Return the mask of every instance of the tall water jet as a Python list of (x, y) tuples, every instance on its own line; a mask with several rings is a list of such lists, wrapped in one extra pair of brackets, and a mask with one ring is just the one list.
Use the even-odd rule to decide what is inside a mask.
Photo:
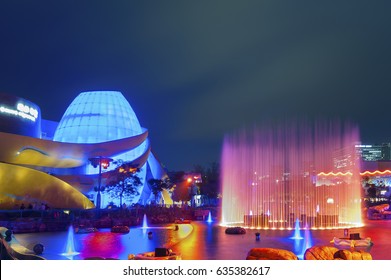
[[(148, 226), (146, 213), (145, 215), (144, 213), (143, 217), (142, 228), (141, 226), (143, 234), (146, 234), (147, 232)], [(152, 235), (148, 235), (148, 238), (152, 237), (150, 236)]]
[(301, 122), (294, 121), (271, 125), (267, 125), (251, 130), (244, 130), (225, 136), (223, 145), (221, 161), (222, 215), (222, 221), (227, 225), (241, 225), (247, 227), (270, 229), (280, 229), (293, 228), (295, 220), (299, 219), (303, 225), (308, 224), (310, 228), (341, 228), (362, 226), (361, 219), (359, 162), (355, 150), (355, 145), (359, 143), (359, 132), (357, 126), (336, 121), (317, 121), (312, 123), (305, 121)]
[(69, 259), (73, 259), (76, 255), (80, 254), (78, 251), (77, 253), (75, 249), (74, 238), (74, 230), (72, 225), (68, 228), (67, 241), (66, 239), (65, 251), (60, 255), (64, 256)]
[(209, 211), (208, 217), (207, 220), (208, 224), (209, 223), (213, 222), (211, 214), (211, 211)]
[(142, 228), (144, 229), (148, 228), (147, 218), (146, 214), (144, 214), (143, 219)]

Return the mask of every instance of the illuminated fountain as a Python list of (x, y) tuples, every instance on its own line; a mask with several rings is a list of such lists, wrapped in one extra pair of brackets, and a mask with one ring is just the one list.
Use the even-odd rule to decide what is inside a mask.
[(312, 247), (312, 239), (310, 229), (307, 227), (306, 226), (304, 233), (304, 240), (301, 252), (298, 257), (302, 259), (304, 259), (304, 256), (305, 252), (308, 248)]
[(76, 253), (74, 242), (74, 230), (72, 224), (68, 229), (67, 239), (65, 249), (65, 251), (60, 255), (64, 256), (69, 259), (73, 259), (73, 257), (81, 253), (77, 252)]
[(208, 223), (212, 223), (213, 222), (210, 210), (208, 216), (207, 221)]
[(294, 237), (293, 235), (292, 239), (300, 240), (298, 239), (303, 239), (303, 237), (301, 235), (300, 231), (300, 227), (299, 223), (300, 223), (298, 219), (297, 218), (295, 224)]
[(144, 214), (143, 219), (142, 227), (143, 229), (147, 229), (148, 227), (147, 218), (146, 214)]
[[(143, 218), (142, 227), (141, 227), (143, 231), (144, 235), (147, 231), (148, 227), (147, 218), (146, 214), (144, 214)], [(149, 234), (148, 237), (152, 237), (153, 236)]]
[(221, 162), (222, 209), (222, 225), (238, 225), (251, 228), (276, 229), (293, 229), (296, 220), (300, 221), (300, 229), (307, 225), (312, 229), (341, 228), (362, 226), (360, 206), (360, 183), (359, 166), (355, 150), (355, 144), (359, 143), (359, 133), (357, 127), (348, 123), (330, 122), (295, 122), (266, 126), (251, 130), (243, 130), (225, 137), (223, 145)]

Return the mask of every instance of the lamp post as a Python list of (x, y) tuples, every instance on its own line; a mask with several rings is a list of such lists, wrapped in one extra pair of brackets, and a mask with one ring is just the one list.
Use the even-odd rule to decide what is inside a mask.
[(111, 161), (113, 161), (113, 159), (106, 157), (99, 156), (99, 157), (88, 158), (94, 168), (99, 167), (98, 183), (97, 194), (96, 206), (99, 215), (99, 213), (101, 206), (101, 184), (102, 170), (102, 166), (105, 170), (106, 169), (109, 167)]

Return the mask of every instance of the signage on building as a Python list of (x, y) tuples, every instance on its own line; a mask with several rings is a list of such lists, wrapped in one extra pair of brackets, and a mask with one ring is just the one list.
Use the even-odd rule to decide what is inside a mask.
[(38, 116), (38, 110), (32, 106), (25, 105), (25, 104), (20, 102), (16, 104), (16, 108), (11, 108), (6, 105), (0, 105), (0, 113), (5, 114), (11, 115), (25, 119), (26, 119), (30, 120), (34, 122), (37, 120)]

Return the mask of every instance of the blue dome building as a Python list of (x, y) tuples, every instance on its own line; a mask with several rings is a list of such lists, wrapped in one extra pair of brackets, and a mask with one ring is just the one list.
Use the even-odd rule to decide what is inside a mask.
[[(125, 163), (135, 166), (140, 170), (137, 174), (142, 184), (138, 186), (136, 194), (129, 197), (122, 198), (122, 203), (129, 205), (136, 203), (147, 204), (155, 200), (148, 184), (148, 179), (164, 179), (167, 175), (159, 162), (152, 153), (148, 138), (148, 130), (142, 127), (134, 111), (120, 91), (91, 91), (80, 93), (67, 108), (59, 123), (42, 120), (42, 130), (39, 137), (0, 131), (1, 136), (0, 143), (3, 147), (0, 151), (0, 161), (4, 165), (1, 170), (4, 176), (0, 180), (11, 186), (6, 190), (11, 193), (3, 199), (9, 204), (25, 200), (48, 202), (52, 207), (65, 208), (92, 208), (98, 203), (103, 208), (112, 203), (118, 205), (120, 200), (103, 191), (97, 191), (97, 186), (106, 187), (111, 174), (116, 176), (120, 167)], [(103, 158), (109, 160), (110, 165), (103, 167), (93, 164), (94, 160)], [(21, 172), (27, 177), (34, 178), (34, 187), (30, 182), (18, 179)], [(170, 203), (168, 194), (163, 194), (164, 203)], [(41, 131), (41, 118), (36, 125)], [(52, 195), (54, 187), (57, 191), (57, 196)], [(30, 190), (25, 189), (26, 184), (30, 184)]]
[[(90, 91), (80, 93), (69, 106), (65, 112), (55, 132), (53, 141), (84, 144), (91, 143), (102, 143), (126, 138), (139, 136), (148, 131), (144, 128), (142, 128), (136, 115), (132, 108), (121, 92), (115, 91)], [(139, 166), (140, 170), (138, 174), (142, 181), (143, 185), (138, 188), (139, 195), (134, 196), (131, 200), (123, 201), (127, 204), (133, 204), (139, 202), (145, 204), (151, 200), (151, 193), (147, 184), (148, 178), (156, 178), (153, 173), (160, 178), (165, 173), (161, 170), (157, 171), (161, 167), (151, 153), (148, 138), (136, 147), (131, 147), (125, 152), (118, 154), (114, 154), (109, 157), (114, 161), (104, 172), (115, 169), (120, 163), (127, 162), (132, 162), (139, 158), (148, 156), (147, 162)], [(99, 168), (94, 167), (87, 162), (84, 166), (81, 172), (84, 174), (99, 174)], [(109, 203), (119, 204), (103, 192), (100, 204), (104, 207)], [(95, 201), (97, 200), (95, 191), (91, 190), (88, 196)]]

